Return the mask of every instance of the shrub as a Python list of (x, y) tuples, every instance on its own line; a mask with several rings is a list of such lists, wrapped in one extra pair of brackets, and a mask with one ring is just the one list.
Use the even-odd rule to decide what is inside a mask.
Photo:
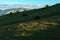
[(35, 19), (36, 20), (41, 18), (39, 16), (35, 16), (34, 20)]
[(27, 16), (27, 14), (23, 13), (22, 16)]

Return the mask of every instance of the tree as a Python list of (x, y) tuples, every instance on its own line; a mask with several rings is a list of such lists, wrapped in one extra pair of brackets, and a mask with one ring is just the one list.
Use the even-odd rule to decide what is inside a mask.
[(18, 9), (16, 12), (19, 13)]
[(8, 13), (11, 14), (12, 14), (12, 12)]
[(44, 6), (47, 8), (50, 6), (48, 5)]

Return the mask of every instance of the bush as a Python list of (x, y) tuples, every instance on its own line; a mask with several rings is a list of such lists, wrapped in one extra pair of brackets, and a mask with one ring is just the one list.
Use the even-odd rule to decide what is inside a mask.
[(23, 13), (22, 16), (27, 16), (27, 14)]
[(34, 20), (35, 19), (36, 20), (41, 18), (39, 16), (35, 16)]

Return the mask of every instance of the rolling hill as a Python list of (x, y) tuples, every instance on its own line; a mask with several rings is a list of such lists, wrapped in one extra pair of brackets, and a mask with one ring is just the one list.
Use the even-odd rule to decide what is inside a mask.
[[(11, 39), (15, 40), (15, 37), (17, 35), (18, 37), (16, 37), (16, 40), (19, 40), (19, 39), (24, 40), (27, 39), (27, 40), (31, 38), (32, 40), (40, 40), (41, 39), (41, 40), (54, 40), (54, 39), (57, 39), (58, 40), (60, 38), (60, 34), (59, 34), (60, 32), (59, 32), (60, 29), (59, 28), (60, 28), (60, 3), (59, 4), (56, 4), (52, 6), (46, 7), (40, 9), (34, 9), (34, 10), (24, 11), (24, 12), (17, 12), (12, 14), (12, 13), (6, 15), (8, 15), (0, 16), (0, 29), (1, 31), (0, 31), (1, 34), (0, 35), (2, 35), (2, 38), (4, 38), (4, 36), (6, 36), (6, 38), (5, 38), (6, 40), (10, 38)], [(25, 36), (29, 36), (29, 38), (27, 37), (26, 39)], [(31, 37), (29, 35), (32, 35)], [(21, 37), (21, 36), (24, 36), (24, 37)], [(20, 29), (22, 29), (20, 30)], [(21, 34), (21, 33), (23, 33)], [(28, 33), (26, 34), (26, 33)], [(30, 34), (30, 33), (32, 33)], [(13, 30), (13, 31), (12, 30)], [(24, 34), (25, 33), (25, 34)], [(32, 35), (33, 34), (33, 35)], [(1, 36), (0, 36), (1, 37)], [(20, 37), (19, 37), (20, 36)], [(8, 38), (7, 37), (8, 37)], [(7, 39), (6, 39), (7, 38)]]

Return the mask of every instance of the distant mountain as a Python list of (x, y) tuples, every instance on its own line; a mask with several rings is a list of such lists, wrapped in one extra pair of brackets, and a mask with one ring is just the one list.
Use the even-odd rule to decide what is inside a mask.
[(32, 9), (24, 8), (10, 8), (12, 9), (7, 9), (0, 11), (0, 16), (8, 14), (6, 13), (13, 10), (15, 11), (16, 10), (17, 11), (22, 9), (23, 10), (28, 11), (26, 10), (30, 10)]

